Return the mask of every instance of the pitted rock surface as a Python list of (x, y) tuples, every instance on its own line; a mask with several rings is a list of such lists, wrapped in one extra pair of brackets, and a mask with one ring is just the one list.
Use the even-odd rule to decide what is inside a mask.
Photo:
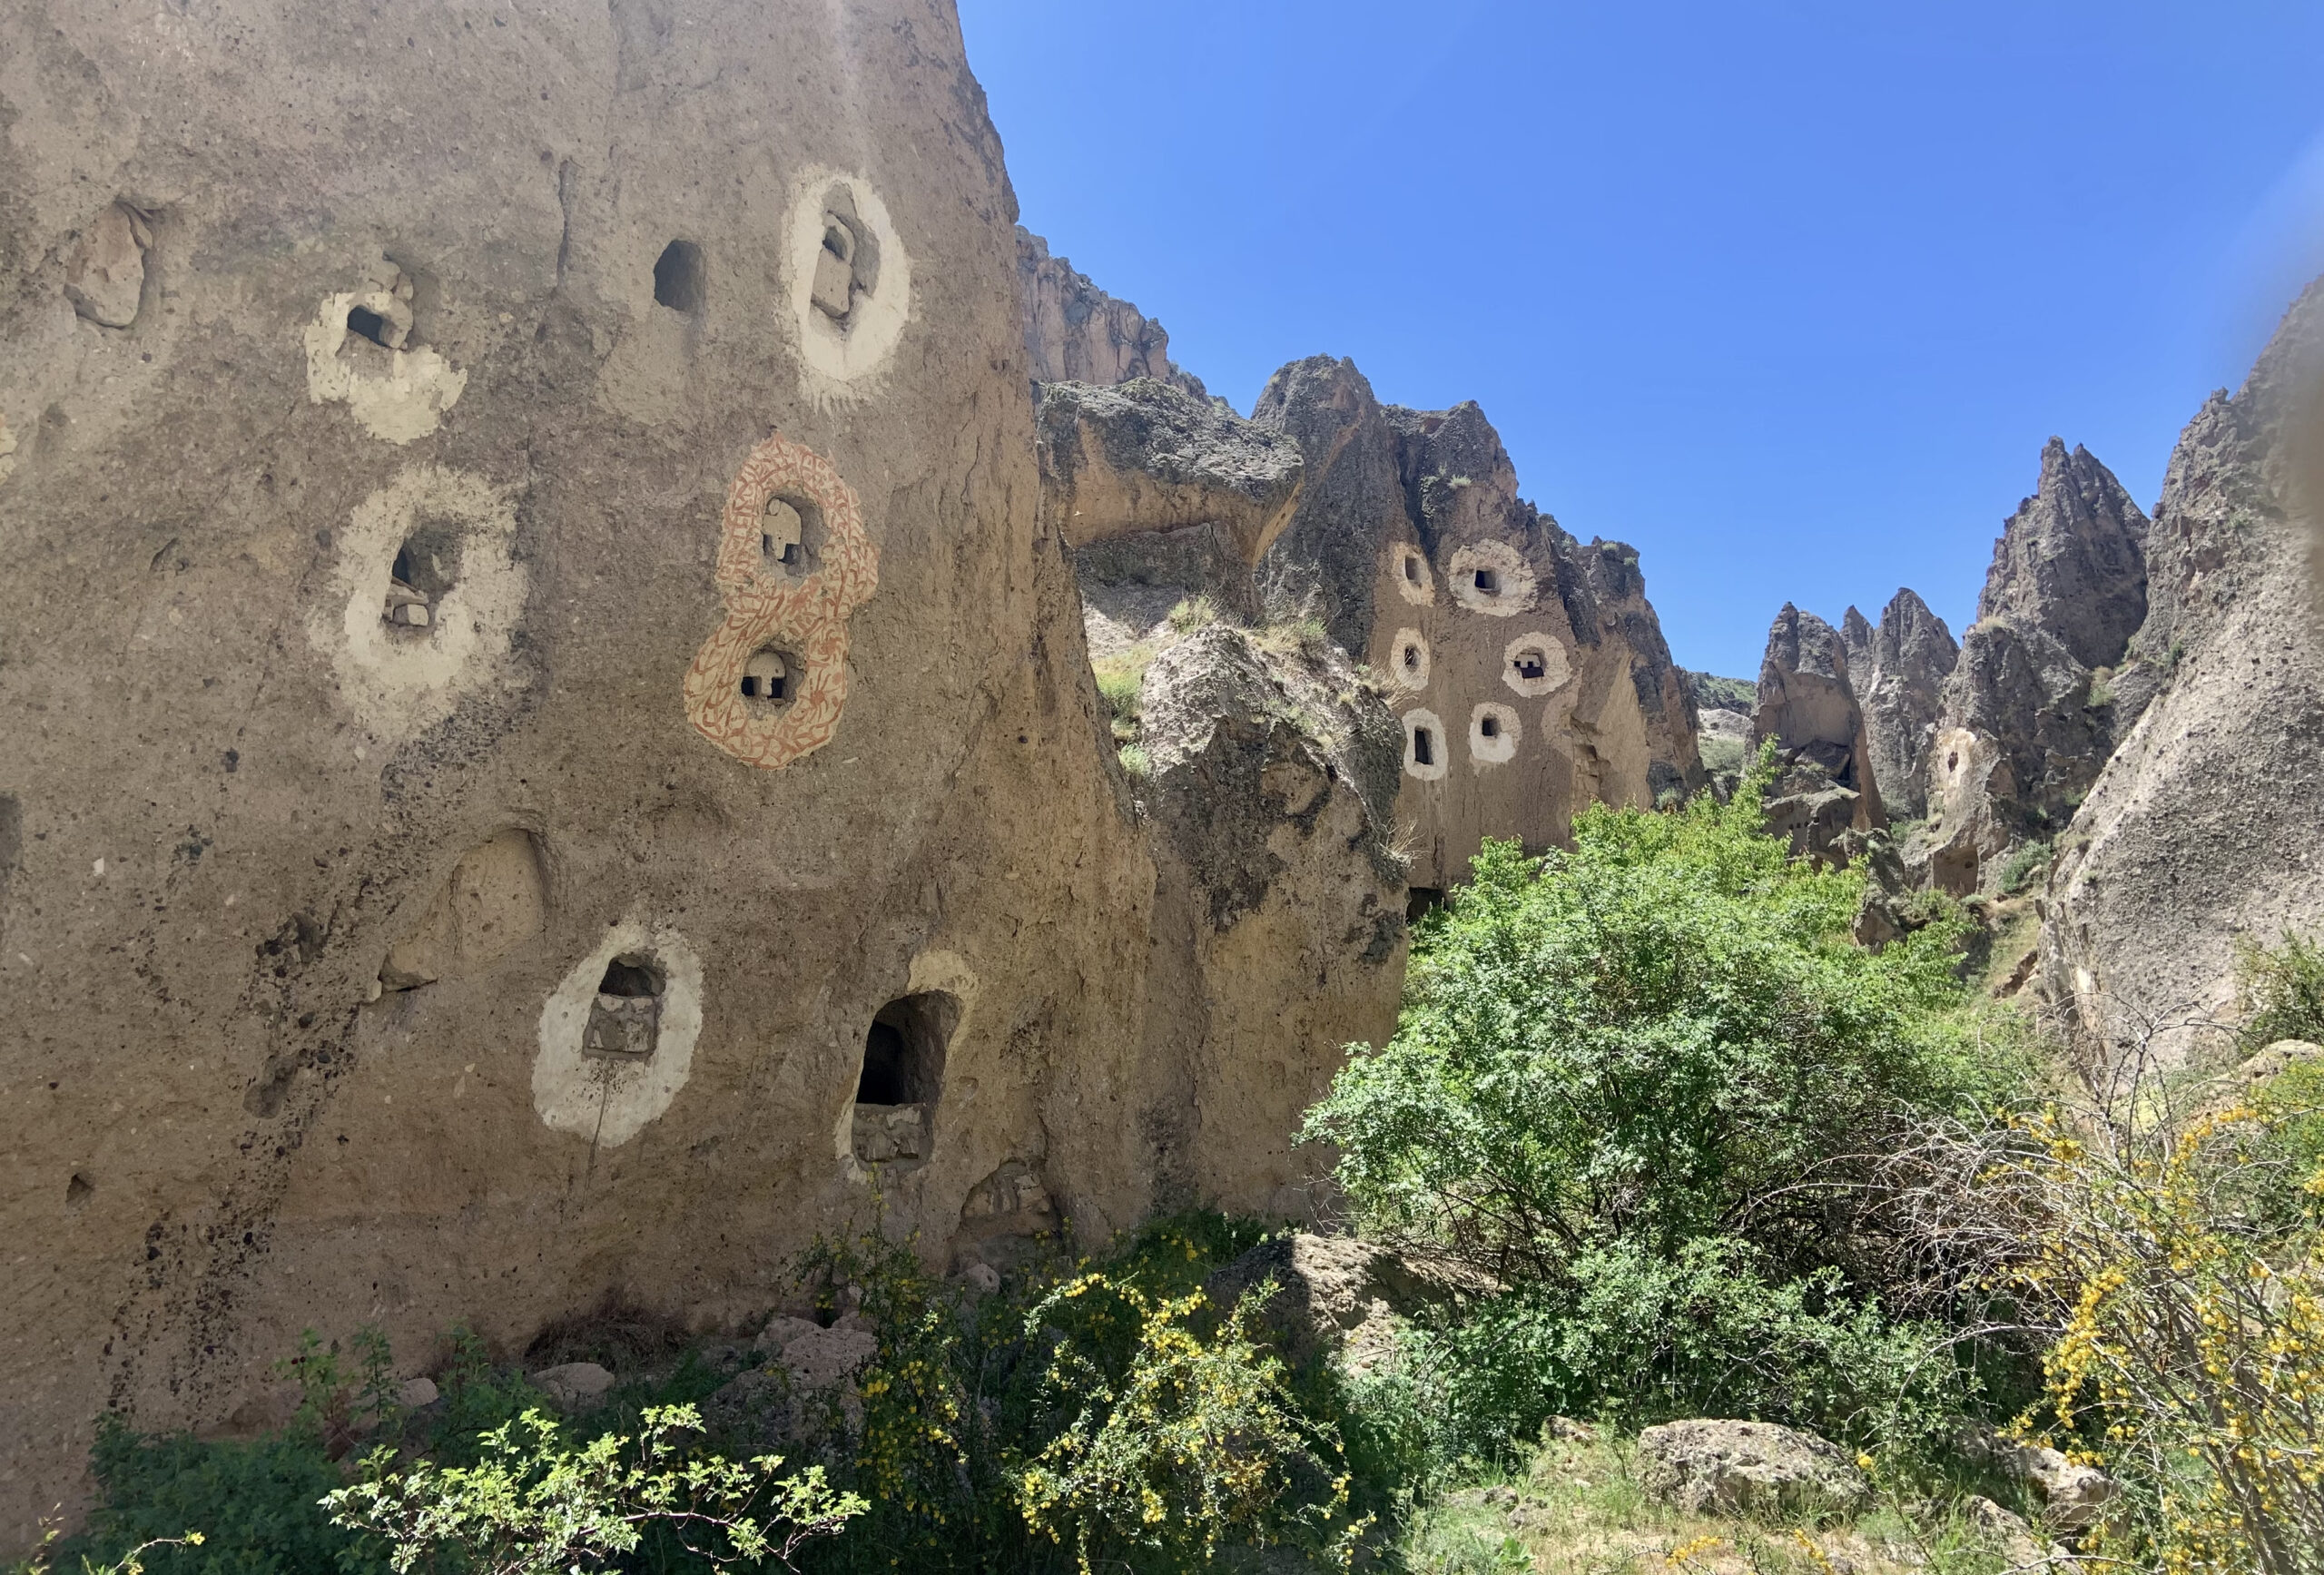
[(2112, 677), (2146, 609), (2148, 520), (2109, 470), (2083, 449), (2053, 438), (2043, 450), (2037, 488), (2010, 518), (1997, 543), (1974, 624), (1964, 634), (1958, 662), (1946, 684), (1927, 771), (1931, 857), (1937, 885), (1958, 892), (1990, 885), (2009, 849), (2022, 841), (2048, 839), (2066, 825), (2136, 711), (2124, 705)]
[(1300, 490), (1303, 465), (1297, 447), (1210, 402), (1148, 377), (1113, 386), (1054, 381), (1040, 386), (1036, 430), (1045, 508), (1052, 526), (1074, 547), (1127, 534), (1210, 524), (1226, 532), (1245, 564), (1256, 563), (1287, 521)]
[(1874, 779), (1880, 786), (1884, 808), (1896, 819), (1920, 819), (1927, 810), (1927, 762), (1938, 730), (1944, 683), (1957, 664), (1959, 649), (1945, 624), (1910, 588), (1903, 588), (1884, 609), (1876, 628), (1851, 605), (1841, 625), (1854, 688), (1862, 708)]
[(2324, 820), (2324, 660), (2309, 555), (2311, 507), (2302, 505), (2303, 419), (2324, 377), (2324, 281), (2295, 302), (2240, 391), (2215, 395), (2190, 423), (2172, 456), (2146, 546), (2148, 615), (2115, 681), (2115, 714), (2134, 717), (2059, 841), (2046, 900), (2040, 986), (2046, 1001), (2091, 1045), (2118, 1058), (2146, 1051), (2170, 1062), (2219, 1039), (2234, 1015), (2235, 937), (2269, 941), (2324, 924), (2324, 870), (2314, 832)]
[(1764, 1517), (1851, 1513), (1867, 1501), (1871, 1492), (1863, 1474), (1842, 1449), (1815, 1435), (1768, 1422), (1695, 1419), (1647, 1428), (1637, 1441), (1640, 1481), (1649, 1493), (1689, 1513)]

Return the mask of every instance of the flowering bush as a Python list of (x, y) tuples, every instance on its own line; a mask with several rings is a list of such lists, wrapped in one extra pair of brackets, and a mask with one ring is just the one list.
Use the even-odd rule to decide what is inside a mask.
[(2174, 1132), (2045, 1117), (2024, 1124), (2029, 1147), (1988, 1177), (1989, 1186), (2027, 1221), (2027, 1255), (2010, 1271), (2017, 1287), (2053, 1321), (2044, 1407), (2021, 1424), (2032, 1432), (2046, 1419), (2085, 1463), (2103, 1464), (2131, 1488), (2091, 1541), (2092, 1550), (2174, 1571), (2309, 1575), (2324, 1570), (2324, 1174), (2310, 1137), (2324, 1107), (2309, 1077), (2287, 1074), (2242, 1104), (2199, 1117)]

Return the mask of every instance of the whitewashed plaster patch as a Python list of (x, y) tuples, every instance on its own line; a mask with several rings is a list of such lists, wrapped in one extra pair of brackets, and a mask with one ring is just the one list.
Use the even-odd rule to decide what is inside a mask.
[(434, 349), (394, 349), (372, 344), (359, 337), (350, 347), (349, 318), (358, 308), (387, 320), (409, 320), (409, 306), (389, 287), (327, 295), (314, 320), (301, 330), (307, 361), (310, 399), (314, 404), (345, 401), (360, 425), (372, 437), (401, 446), (434, 432), (465, 389), (468, 373), (455, 369)]
[(1504, 651), (1502, 677), (1511, 689), (1523, 697), (1538, 697), (1552, 694), (1568, 681), (1571, 670), (1563, 644), (1547, 633), (1536, 631), (1520, 635), (1509, 642)]
[(1423, 690), (1430, 681), (1431, 652), (1426, 641), (1416, 629), (1406, 627), (1397, 629), (1390, 646), (1389, 678), (1399, 687), (1413, 691)]
[(1432, 710), (1418, 707), (1403, 714), (1403, 719), (1406, 738), (1403, 763), (1405, 773), (1423, 781), (1442, 780), (1447, 773), (1450, 749), (1442, 719)]
[(869, 396), (877, 374), (889, 363), (909, 320), (911, 302), (911, 263), (880, 195), (866, 176), (817, 166), (798, 177), (786, 224), (782, 285), (797, 329), (808, 394), (824, 402), (850, 401)]
[(1449, 587), (1455, 600), (1470, 610), (1495, 616), (1509, 616), (1534, 605), (1537, 576), (1532, 568), (1512, 545), (1487, 538), (1463, 546), (1451, 556), (1447, 571)]
[[(330, 655), (341, 694), (369, 726), (384, 737), (409, 737), (449, 714), (464, 694), (493, 684), (503, 672), (527, 596), (527, 574), (510, 554), (517, 519), (510, 497), (479, 476), (426, 463), (411, 466), (359, 506), (335, 537), (336, 553), (322, 601), (309, 622), (310, 643)], [(393, 625), (389, 616), (398, 554), (413, 542), (448, 556), (447, 586), (432, 598), (424, 629)]]
[(1508, 705), (1490, 702), (1479, 704), (1473, 707), (1470, 726), (1469, 747), (1472, 762), (1485, 765), (1502, 763), (1513, 758), (1521, 735), (1521, 723), (1516, 711)]
[[(610, 928), (595, 950), (575, 966), (547, 999), (541, 1016), (532, 1083), (535, 1108), (549, 1127), (582, 1136), (605, 1147), (618, 1147), (664, 1113), (690, 1076), (692, 1055), (703, 1021), (703, 968), (699, 957), (676, 929), (631, 916)], [(600, 984), (615, 960), (633, 956), (649, 960), (664, 978), (653, 1053), (636, 1059), (587, 1053), (583, 1047)]]

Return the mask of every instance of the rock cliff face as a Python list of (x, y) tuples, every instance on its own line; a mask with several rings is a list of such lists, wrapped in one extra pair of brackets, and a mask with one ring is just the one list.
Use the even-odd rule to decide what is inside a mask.
[(2143, 1041), (2166, 1059), (2197, 1049), (2232, 999), (2232, 945), (2240, 935), (2271, 943), (2287, 926), (2307, 932), (2324, 920), (2324, 864), (2315, 832), (2324, 819), (2324, 642), (2319, 642), (2308, 545), (2315, 511), (2295, 483), (2312, 455), (2296, 443), (2314, 406), (2324, 329), (2324, 282), (2295, 304), (2240, 391), (2215, 395), (2188, 426), (2172, 457), (2145, 550), (2147, 612), (2116, 684), (2115, 714), (2137, 718), (2103, 767), (2059, 845), (2046, 899), (2042, 978), (2045, 995), (2093, 1046), (2122, 1058)]
[(1201, 381), (1169, 361), (1167, 331), (1131, 304), (1109, 296), (1064, 259), (1051, 256), (1044, 240), (1019, 226), (1017, 231), (1019, 286), (1023, 304), (1024, 343), (1029, 377), (1039, 382), (1068, 381), (1110, 386), (1141, 377), (1165, 381), (1198, 399), (1208, 400)]
[(1947, 626), (1914, 591), (1904, 587), (1887, 604), (1876, 628), (1851, 605), (1841, 625), (1853, 684), (1862, 706), (1873, 774), (1881, 788), (1884, 805), (1894, 818), (1916, 819), (1926, 813), (1926, 764), (1941, 714), (1943, 684), (1956, 664), (1959, 650)]
[(1768, 804), (1769, 829), (1790, 835), (1797, 851), (1820, 856), (1850, 854), (1872, 830), (1886, 824), (1865, 714), (1852, 683), (1846, 640), (1826, 621), (1787, 602), (1772, 625), (1757, 689), (1755, 737), (1777, 740), (1784, 765)]
[(1012, 197), (948, 6), (895, 1), (527, 10), (412, 36), (360, 5), (222, 2), (204, 20), (75, 4), (0, 9), (0, 583), (15, 613), (0, 628), (1, 1231), (14, 1245), (0, 1304), (0, 1542), (77, 1491), (94, 1416), (112, 1406), (154, 1428), (262, 1418), (300, 1329), (378, 1322), (412, 1359), (458, 1320), (509, 1347), (608, 1297), (714, 1324), (773, 1304), (790, 1251), (885, 1209), (942, 1267), (965, 1266), (1059, 1224), (1099, 1236), (1167, 1201), (1288, 1209), (1305, 1178), (1287, 1131), (1343, 1042), (1389, 1029), (1402, 961), (1401, 871), (1384, 854), (1377, 716), (1303, 702), (1304, 732), (1236, 650), (1166, 674), (1162, 693), (1220, 693), (1209, 725), (1170, 724), (1166, 763), (1140, 791), (1117, 763), (1090, 674), (1066, 535), (1039, 487)]
[(1353, 363), (1317, 356), (1279, 369), (1257, 401), (1251, 420), (1294, 441), (1306, 462), (1294, 517), (1260, 564), (1260, 591), (1270, 618), (1288, 623), (1309, 619), (1393, 686), (1404, 735), (1402, 785), (1393, 814), (1413, 851), (1412, 884), (1427, 890), (1460, 881), (1483, 836), (1512, 837), (1543, 849), (1565, 838), (1573, 812), (1590, 800), (1640, 803), (1703, 785), (1689, 687), (1668, 653), (1632, 550), (1616, 542), (1581, 543), (1517, 494), (1514, 469), (1492, 427), (1472, 402), (1439, 413), (1382, 406)]
[(1963, 892), (1989, 882), (2002, 853), (2017, 842), (2048, 837), (2070, 819), (2114, 745), (2120, 705), (2110, 679), (2146, 613), (2148, 520), (2111, 473), (2091, 455), (2053, 438), (2043, 451), (2038, 488), (2007, 521), (1972, 625), (1946, 687), (1935, 744), (1929, 753), (1930, 867), (1939, 887)]

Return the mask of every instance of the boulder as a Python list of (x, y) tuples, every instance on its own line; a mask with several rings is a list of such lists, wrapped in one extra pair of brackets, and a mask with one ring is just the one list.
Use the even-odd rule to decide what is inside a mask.
[(398, 1387), (397, 1403), (407, 1410), (419, 1410), (435, 1403), (439, 1397), (438, 1386), (430, 1378), (423, 1375), (407, 1380)]
[(1225, 532), (1242, 563), (1254, 565), (1287, 523), (1300, 491), (1303, 462), (1296, 446), (1218, 406), (1149, 377), (1118, 385), (1053, 382), (1041, 385), (1036, 414), (1036, 447), (1041, 470), (1045, 522), (1074, 548), (1119, 536), (1207, 525)]
[(2048, 1446), (2004, 1444), (1997, 1451), (1996, 1462), (2007, 1474), (2034, 1485), (2045, 1501), (2045, 1521), (2063, 1531), (2082, 1531), (2096, 1523), (2106, 1505), (2120, 1493), (2120, 1486), (2109, 1474), (2096, 1467), (2072, 1462), (2064, 1453)]
[(1869, 1484), (1845, 1452), (1820, 1437), (1772, 1423), (1720, 1420), (1690, 1420), (1649, 1428), (1639, 1436), (1638, 1449), (1640, 1481), (1650, 1494), (1689, 1513), (1740, 1516), (1845, 1515), (1859, 1508), (1869, 1499)]
[(1393, 1318), (1448, 1299), (1456, 1284), (1452, 1274), (1418, 1265), (1384, 1247), (1353, 1237), (1298, 1232), (1275, 1235), (1214, 1272), (1203, 1285), (1208, 1303), (1223, 1311), (1264, 1282), (1276, 1287), (1264, 1307), (1262, 1321), (1282, 1338), (1286, 1356), (1295, 1363), (1345, 1349), (1352, 1367), (1367, 1366), (1393, 1349)]
[(1965, 1518), (1994, 1544), (2014, 1570), (2030, 1574), (2054, 1567), (2064, 1567), (2072, 1556), (2063, 1547), (2042, 1541), (2023, 1517), (1988, 1498), (1974, 1494), (1964, 1501), (1961, 1507)]
[(876, 1357), (880, 1347), (875, 1334), (868, 1329), (833, 1326), (795, 1335), (783, 1344), (780, 1360), (803, 1391), (822, 1390), (847, 1381)]
[(2113, 681), (2115, 714), (2137, 718), (2106, 760), (2058, 846), (2047, 890), (2039, 986), (2049, 1006), (2092, 1052), (2120, 1061), (2142, 1054), (2169, 1065), (2224, 1037), (2233, 1021), (2237, 939), (2272, 942), (2287, 930), (2310, 934), (2324, 924), (2324, 865), (2314, 833), (2324, 819), (2324, 660), (2309, 556), (2309, 521), (2318, 514), (2302, 491), (2301, 467), (2314, 457), (2299, 440), (2324, 374), (2324, 281), (2295, 302), (2240, 391), (2214, 395), (2185, 429), (2170, 462), (2146, 548), (2148, 614)]
[(541, 1370), (528, 1374), (528, 1381), (547, 1394), (561, 1409), (576, 1409), (600, 1397), (612, 1387), (615, 1376), (605, 1367), (594, 1362), (574, 1362)]

